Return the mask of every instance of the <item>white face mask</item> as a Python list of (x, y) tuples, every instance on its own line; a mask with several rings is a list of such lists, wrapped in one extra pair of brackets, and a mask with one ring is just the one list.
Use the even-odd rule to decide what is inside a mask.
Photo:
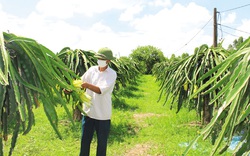
[(106, 66), (107, 65), (106, 60), (98, 60), (97, 62), (98, 66), (102, 68)]

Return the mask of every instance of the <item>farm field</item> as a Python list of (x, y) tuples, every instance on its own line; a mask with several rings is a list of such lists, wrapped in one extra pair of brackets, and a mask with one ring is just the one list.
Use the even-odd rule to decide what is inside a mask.
[[(183, 108), (177, 115), (174, 108), (170, 111), (170, 104), (166, 103), (164, 106), (164, 96), (158, 103), (157, 101), (160, 94), (158, 85), (153, 76), (149, 75), (142, 75), (137, 82), (122, 89), (113, 96), (113, 110), (112, 123), (108, 146), (107, 155), (112, 156), (180, 156), (187, 146), (194, 138), (200, 130), (199, 119), (194, 111), (189, 112), (187, 108)], [(59, 139), (50, 124), (41, 106), (40, 108), (34, 110), (36, 122), (31, 131), (26, 135), (20, 135), (15, 148), (13, 152), (13, 156), (77, 156), (80, 148), (81, 126), (81, 122), (76, 122), (76, 129), (73, 128), (62, 107), (58, 106), (57, 110), (59, 118), (59, 129), (63, 137), (63, 141)], [(189, 153), (190, 156), (208, 155), (212, 147), (209, 139), (204, 141), (200, 140), (195, 145)], [(4, 145), (4, 154), (8, 155), (11, 140), (11, 136), (9, 139)], [(91, 149), (91, 155), (95, 156), (96, 138), (94, 138)], [(229, 153), (225, 153), (224, 155), (232, 155)]]

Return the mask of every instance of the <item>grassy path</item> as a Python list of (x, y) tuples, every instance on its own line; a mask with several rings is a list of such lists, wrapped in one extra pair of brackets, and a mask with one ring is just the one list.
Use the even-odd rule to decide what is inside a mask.
[[(130, 85), (116, 93), (116, 97), (113, 98), (113, 110), (112, 123), (108, 146), (107, 156), (180, 156), (185, 149), (187, 145), (196, 135), (200, 128), (191, 124), (198, 120), (194, 111), (189, 112), (184, 107), (177, 115), (174, 109), (170, 111), (170, 105), (167, 103), (163, 106), (164, 98), (159, 102), (157, 102), (160, 93), (158, 92), (159, 86), (155, 82), (155, 78), (149, 75), (144, 75), (134, 84)], [(76, 129), (72, 128), (71, 124), (67, 118), (62, 107), (58, 107), (59, 125), (59, 129), (63, 136), (63, 140), (59, 140), (49, 123), (44, 113), (42, 108), (35, 109), (36, 125), (32, 128), (31, 132), (24, 136), (20, 135), (18, 139), (16, 147), (13, 153), (14, 156), (78, 156), (80, 146), (81, 128), (81, 122), (76, 123)], [(209, 141), (204, 142), (198, 142), (189, 155), (192, 156), (208, 155), (211, 148)], [(96, 138), (94, 137), (91, 147), (91, 156), (95, 156)], [(10, 144), (10, 139), (5, 143), (4, 154), (7, 155)]]
[[(170, 110), (169, 104), (163, 105), (165, 99), (163, 97), (160, 102), (157, 102), (159, 97), (159, 86), (155, 82), (155, 78), (149, 75), (144, 75), (138, 82), (138, 86), (130, 86), (124, 90), (123, 99), (121, 99), (126, 107), (127, 117), (119, 117), (120, 110), (115, 109), (113, 122), (119, 124), (119, 120), (122, 118), (127, 118), (126, 121), (128, 127), (131, 127), (133, 130), (132, 134), (127, 136), (124, 140), (120, 145), (115, 145), (116, 148), (121, 147), (118, 154), (116, 155), (181, 155), (181, 152), (186, 148), (180, 147), (184, 144), (192, 140), (197, 131), (198, 127), (189, 127), (184, 125), (197, 120), (196, 116), (194, 112), (187, 113), (186, 109), (177, 114), (176, 114), (174, 110)], [(130, 91), (126, 94), (127, 90)]]

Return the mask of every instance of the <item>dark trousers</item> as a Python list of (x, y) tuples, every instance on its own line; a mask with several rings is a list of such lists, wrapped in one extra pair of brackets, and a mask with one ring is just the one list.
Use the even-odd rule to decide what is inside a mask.
[(94, 133), (94, 131), (96, 131), (97, 139), (97, 145), (96, 156), (106, 156), (107, 144), (108, 137), (110, 129), (110, 120), (98, 120), (90, 118), (86, 116), (85, 115), (82, 119), (82, 134), (81, 143), (80, 156), (89, 156), (90, 152), (90, 146)]

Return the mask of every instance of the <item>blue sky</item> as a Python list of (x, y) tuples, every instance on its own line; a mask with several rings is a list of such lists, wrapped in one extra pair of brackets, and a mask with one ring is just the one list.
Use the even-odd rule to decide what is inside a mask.
[(139, 46), (151, 45), (160, 49), (166, 57), (170, 57), (172, 54), (181, 55), (184, 51), (192, 55), (195, 48), (203, 44), (207, 44), (211, 46), (213, 42), (213, 9), (217, 8), (218, 23), (224, 25), (218, 29), (218, 42), (223, 41), (223, 46), (227, 47), (235, 39), (241, 36), (245, 38), (250, 37), (250, 4), (249, 0), (229, 0), (225, 1), (211, 0), (195, 0), (191, 1), (185, 0), (107, 0), (43, 0), (27, 0), (23, 1), (17, 0), (0, 0), (0, 31), (8, 31), (17, 35), (31, 38), (36, 40), (56, 53), (65, 47), (69, 47), (73, 49), (93, 50), (97, 52), (100, 47), (110, 47), (116, 56), (128, 56), (135, 49)]

